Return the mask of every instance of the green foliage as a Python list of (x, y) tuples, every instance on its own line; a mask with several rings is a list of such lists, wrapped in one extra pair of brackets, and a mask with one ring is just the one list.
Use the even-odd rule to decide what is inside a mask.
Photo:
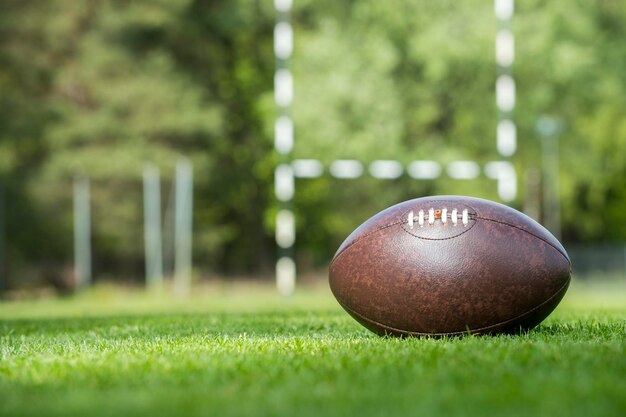
[(328, 293), (303, 293), (290, 300), (276, 300), (273, 288), (257, 288), (252, 292), (219, 292), (181, 302), (115, 294), (33, 303), (0, 304), (0, 415), (80, 415), (84, 416), (155, 415), (293, 416), (379, 415), (522, 416), (621, 416), (626, 406), (625, 357), (624, 286), (607, 293), (597, 289), (568, 295), (563, 305), (541, 326), (525, 335), (444, 339), (408, 339), (380, 338), (365, 330), (337, 306)]
[[(191, 159), (195, 168), (195, 259), (202, 270), (231, 273), (269, 271), (273, 261), (273, 126), (275, 113), (272, 95), (274, 63), (272, 40), (274, 17), (273, 2), (256, 0), (140, 0), (136, 1), (106, 0), (96, 2), (15, 0), (4, 2), (0, 25), (0, 178), (7, 190), (8, 256), (13, 277), (27, 264), (59, 269), (71, 262), (71, 185), (74, 175), (88, 175), (93, 183), (95, 274), (142, 275), (141, 172), (146, 162), (161, 167), (164, 198), (170, 190), (174, 165), (181, 155)], [(415, 160), (434, 159), (444, 163), (461, 158), (484, 162), (500, 159), (495, 149), (494, 38), (497, 29), (492, 1), (456, 2), (452, 1), (352, 2), (298, 0), (294, 2), (295, 51), (292, 63), (295, 79), (295, 158), (317, 158), (327, 163), (336, 158)], [(540, 116), (549, 115), (562, 120), (560, 181), (565, 238), (570, 241), (622, 241), (626, 240), (626, 120), (626, 55), (625, 12), (619, 0), (562, 3), (536, 0), (519, 0), (513, 22), (516, 41), (518, 151), (513, 161), (519, 172), (517, 208), (538, 191), (525, 185), (526, 173), (541, 166), (536, 124)], [(390, 182), (368, 178), (347, 182), (328, 178), (298, 181), (295, 204), (301, 267), (323, 267), (343, 238), (366, 217), (395, 202), (425, 194), (465, 194), (498, 199), (493, 180), (455, 181), (445, 177), (435, 181), (415, 181), (406, 177)]]
[[(626, 163), (621, 156), (626, 146), (626, 123), (623, 117), (626, 107), (624, 91), (626, 78), (623, 69), (626, 64), (624, 26), (616, 23), (624, 20), (626, 13), (617, 1), (565, 4), (529, 1), (520, 3), (514, 28), (518, 38), (518, 64), (516, 70), (519, 86), (519, 108), (518, 117), (523, 137), (535, 137), (535, 124), (539, 113), (560, 117), (565, 127), (560, 137), (561, 159), (560, 175), (565, 237), (571, 240), (604, 241), (622, 241), (626, 240), (626, 230), (623, 226), (624, 191), (626, 187)], [(540, 160), (536, 147), (522, 147), (526, 167), (538, 166)]]

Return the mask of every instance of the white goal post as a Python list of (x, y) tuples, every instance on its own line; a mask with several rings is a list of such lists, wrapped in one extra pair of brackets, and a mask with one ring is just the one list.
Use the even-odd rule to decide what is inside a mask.
[(292, 159), (294, 143), (294, 124), (290, 114), (294, 93), (291, 66), (294, 33), (290, 17), (293, 0), (274, 0), (276, 23), (274, 30), (274, 49), (276, 61), (276, 70), (274, 78), (274, 97), (277, 108), (274, 135), (274, 145), (279, 161), (275, 171), (275, 195), (278, 205), (276, 220), (275, 237), (277, 246), (276, 283), (279, 294), (290, 295), (295, 291), (296, 271), (294, 248), (296, 237), (295, 218), (292, 207), (297, 178), (317, 178), (328, 172), (333, 178), (352, 179), (368, 175), (382, 180), (395, 179), (405, 174), (417, 180), (432, 180), (444, 175), (457, 180), (470, 180), (479, 177), (482, 173), (488, 178), (496, 180), (498, 196), (506, 203), (514, 200), (517, 194), (517, 177), (515, 169), (510, 160), (515, 154), (517, 146), (516, 126), (513, 117), (516, 100), (516, 89), (512, 71), (515, 55), (514, 37), (510, 27), (514, 11), (514, 0), (494, 0), (494, 10), (498, 25), (495, 41), (495, 59), (498, 70), (495, 86), (495, 97), (498, 113), (496, 132), (496, 149), (502, 160), (491, 161), (481, 167), (477, 162), (469, 160), (452, 161), (446, 165), (434, 160), (415, 160), (406, 165), (396, 160), (375, 160), (367, 164), (361, 161), (348, 159), (333, 161), (326, 167), (318, 159)]

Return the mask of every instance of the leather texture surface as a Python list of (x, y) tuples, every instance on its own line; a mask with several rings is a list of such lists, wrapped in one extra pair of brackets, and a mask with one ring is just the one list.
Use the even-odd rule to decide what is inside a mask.
[[(545, 228), (523, 214), (506, 206), (485, 200), (458, 196), (438, 196), (410, 200), (391, 207), (374, 216), (354, 231), (341, 245), (331, 263), (329, 277), (331, 290), (344, 309), (367, 328), (379, 334), (440, 336), (447, 335), (511, 332), (532, 328), (542, 321), (558, 304), (569, 284), (571, 264), (565, 249)], [(409, 223), (408, 215), (421, 212), (448, 213), (445, 223), (439, 214), (434, 222)], [(458, 214), (457, 223), (453, 224), (450, 213), (455, 209)], [(467, 211), (467, 223), (463, 224), (460, 213)]]

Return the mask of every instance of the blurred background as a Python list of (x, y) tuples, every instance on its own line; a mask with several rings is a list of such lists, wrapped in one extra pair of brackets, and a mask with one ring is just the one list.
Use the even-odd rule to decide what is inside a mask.
[[(166, 279), (174, 274), (180, 238), (177, 208), (176, 171), (192, 166), (194, 196), (183, 201), (193, 205), (190, 278), (198, 283), (219, 279), (273, 280), (278, 256), (294, 257), (300, 279), (325, 276), (327, 266), (338, 245), (356, 226), (385, 207), (407, 199), (434, 194), (462, 194), (503, 201), (547, 225), (567, 246), (578, 278), (626, 279), (626, 11), (621, 0), (557, 1), (517, 0), (511, 19), (498, 19), (493, 0), (458, 1), (298, 0), (129, 0), (2, 0), (0, 16), (0, 287), (6, 296), (32, 290), (72, 291), (77, 285), (77, 268), (88, 268), (90, 281), (142, 285), (146, 278), (146, 215), (146, 178), (156, 178), (160, 194), (156, 200), (162, 272)], [(358, 160), (365, 167), (377, 160), (394, 161), (403, 169), (385, 180), (367, 171), (350, 179), (332, 175), (333, 160)], [(314, 160), (314, 178), (295, 178), (293, 196), (276, 198), (275, 167), (302, 160)], [(277, 214), (286, 208), (294, 213), (295, 243), (277, 248), (275, 232)], [(497, 180), (484, 169), (492, 161), (505, 161), (515, 169), (514, 194), (500, 191)], [(496, 80), (503, 74), (514, 78), (514, 107), (504, 113), (496, 101)], [(293, 146), (275, 151), (275, 121), (280, 114), (293, 120)], [(293, 80), (293, 99), (281, 103), (274, 93), (276, 66), (289, 70)], [(504, 28), (514, 34), (514, 56), (496, 56), (496, 35)], [(497, 124), (504, 119), (515, 121), (515, 145), (498, 146)], [(276, 19), (291, 24), (293, 45), (274, 46)], [(432, 175), (408, 175), (412, 161), (431, 161)], [(449, 169), (455, 161), (471, 161), (468, 175)], [(86, 234), (76, 230), (88, 223)]]

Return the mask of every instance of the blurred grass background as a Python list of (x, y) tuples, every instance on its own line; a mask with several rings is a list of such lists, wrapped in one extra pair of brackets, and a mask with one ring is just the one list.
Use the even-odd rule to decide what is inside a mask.
[(337, 306), (326, 286), (303, 288), (292, 299), (278, 298), (273, 287), (257, 284), (208, 287), (188, 300), (167, 300), (138, 291), (120, 291), (120, 287), (102, 287), (72, 298), (0, 303), (0, 415), (34, 415), (65, 416), (161, 415), (288, 416), (408, 415), (497, 416), (622, 416), (626, 408), (624, 395), (626, 366), (626, 299), (623, 282), (590, 286), (576, 281), (563, 302), (547, 320), (529, 333), (516, 336), (489, 336), (446, 339), (409, 339), (381, 338), (365, 330)]
[[(325, 276), (317, 276), (300, 286), (293, 296), (285, 297), (278, 294), (272, 282), (253, 280), (235, 280), (231, 281), (215, 280), (196, 287), (190, 296), (181, 298), (173, 297), (167, 289), (159, 293), (146, 291), (141, 287), (126, 287), (104, 283), (69, 297), (58, 297), (53, 293), (40, 293), (38, 298), (32, 298), (32, 293), (28, 292), (23, 299), (3, 302), (0, 306), (0, 319), (32, 319), (74, 317), (157, 314), (178, 313), (237, 313), (310, 311), (313, 313), (323, 311), (343, 311), (332, 295)], [(596, 276), (583, 279), (575, 276), (565, 297), (559, 306), (559, 310), (572, 311), (588, 310), (593, 311), (609, 310), (615, 313), (622, 313), (626, 321), (626, 280)]]

